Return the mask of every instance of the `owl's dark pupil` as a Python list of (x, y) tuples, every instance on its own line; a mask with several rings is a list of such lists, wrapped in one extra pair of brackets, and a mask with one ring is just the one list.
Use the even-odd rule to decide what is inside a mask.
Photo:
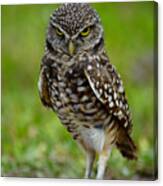
[(59, 36), (63, 36), (63, 32), (58, 28), (56, 28), (56, 32)]
[(90, 27), (85, 28), (81, 33), (81, 36), (88, 36), (90, 32)]
[(88, 32), (88, 28), (86, 28), (83, 30), (83, 34), (84, 33)]

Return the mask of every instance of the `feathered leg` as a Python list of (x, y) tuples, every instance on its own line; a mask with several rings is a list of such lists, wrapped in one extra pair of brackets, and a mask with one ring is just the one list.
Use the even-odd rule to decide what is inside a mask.
[(87, 155), (86, 160), (86, 165), (85, 178), (87, 179), (91, 177), (91, 175), (92, 171), (95, 158), (95, 154), (96, 156), (95, 151), (91, 151), (93, 150), (89, 151), (86, 151)]
[(98, 166), (96, 179), (103, 179), (104, 175), (107, 162), (107, 161), (109, 158), (111, 152), (111, 148), (107, 149), (104, 149), (99, 155), (99, 157)]

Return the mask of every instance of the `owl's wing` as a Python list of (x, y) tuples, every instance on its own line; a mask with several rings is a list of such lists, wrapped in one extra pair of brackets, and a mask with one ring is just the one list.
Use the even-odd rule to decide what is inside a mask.
[(39, 77), (38, 86), (40, 98), (44, 106), (48, 107), (52, 107), (52, 105), (50, 99), (48, 86), (47, 71), (47, 67), (43, 65), (41, 65), (40, 75)]
[(131, 116), (129, 111), (129, 107), (125, 96), (125, 93), (122, 81), (119, 75), (113, 66), (108, 60), (102, 61), (98, 58), (94, 58), (90, 61), (89, 61), (87, 66), (84, 71), (86, 78), (87, 78), (91, 88), (96, 96), (100, 101), (100, 102), (104, 104), (110, 114), (114, 115), (122, 125), (123, 126), (127, 129), (131, 129)]

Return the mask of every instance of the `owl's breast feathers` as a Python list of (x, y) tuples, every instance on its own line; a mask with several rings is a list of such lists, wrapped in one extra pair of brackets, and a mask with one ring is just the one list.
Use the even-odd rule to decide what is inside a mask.
[[(69, 66), (66, 73), (55, 63), (54, 58), (52, 60), (46, 56), (43, 58), (41, 67), (39, 83), (39, 91), (41, 100), (44, 105), (51, 108), (56, 111), (63, 124), (67, 127), (68, 131), (72, 133), (75, 139), (80, 136), (85, 127), (88, 131), (91, 128), (102, 129), (110, 131), (114, 131), (113, 143), (116, 143), (117, 147), (121, 151), (122, 155), (130, 159), (136, 159), (136, 147), (129, 135), (132, 127), (131, 117), (122, 81), (120, 77), (113, 66), (105, 55), (101, 53), (101, 55), (84, 56), (79, 56), (76, 62), (71, 66)], [(84, 128), (79, 127), (80, 123)]]
[[(71, 74), (66, 74), (65, 81), (70, 82), (70, 79), (77, 80), (76, 76), (78, 73), (85, 75), (82, 77), (87, 79), (92, 91), (96, 97), (103, 105), (107, 109), (108, 114), (113, 115), (122, 126), (129, 132), (131, 128), (131, 116), (125, 93), (122, 81), (119, 75), (116, 71), (112, 64), (108, 60), (108, 59), (105, 55), (101, 55), (101, 57), (95, 55), (91, 57), (84, 57), (80, 59), (80, 56), (78, 62), (71, 66), (69, 72), (71, 69)], [(52, 60), (44, 57), (42, 61), (39, 83), (39, 91), (41, 100), (44, 105), (52, 108), (53, 104), (51, 102), (51, 95), (49, 91), (50, 87), (50, 83), (57, 78), (58, 71), (51, 67), (55, 62)]]

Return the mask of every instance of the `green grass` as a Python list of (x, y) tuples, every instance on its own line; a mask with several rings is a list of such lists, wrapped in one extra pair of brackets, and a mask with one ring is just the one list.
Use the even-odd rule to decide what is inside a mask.
[[(48, 4), (50, 5), (22, 5), (2, 6), (2, 106), (2, 176), (39, 177), (81, 178), (84, 174), (85, 162), (85, 156), (78, 146), (72, 139), (70, 135), (61, 124), (56, 115), (42, 106), (38, 96), (37, 84), (39, 73), (40, 62), (44, 51), (45, 32), (50, 15), (57, 6)], [(128, 98), (133, 117), (133, 137), (138, 147), (138, 162), (126, 161), (115, 148), (108, 163), (108, 168), (106, 174), (106, 178), (119, 179), (153, 179), (155, 162), (154, 160), (155, 136), (153, 131), (157, 123), (154, 122), (154, 115), (153, 74), (149, 73), (148, 69), (143, 68), (144, 58), (148, 58), (154, 49), (153, 16), (154, 2), (147, 2), (145, 3), (109, 3), (93, 4), (100, 16), (104, 27), (106, 49), (110, 57), (111, 62), (115, 65), (120, 73), (125, 85)], [(147, 66), (153, 69), (153, 60), (151, 58), (152, 65), (147, 62)], [(143, 71), (143, 76), (139, 77), (139, 71)]]

